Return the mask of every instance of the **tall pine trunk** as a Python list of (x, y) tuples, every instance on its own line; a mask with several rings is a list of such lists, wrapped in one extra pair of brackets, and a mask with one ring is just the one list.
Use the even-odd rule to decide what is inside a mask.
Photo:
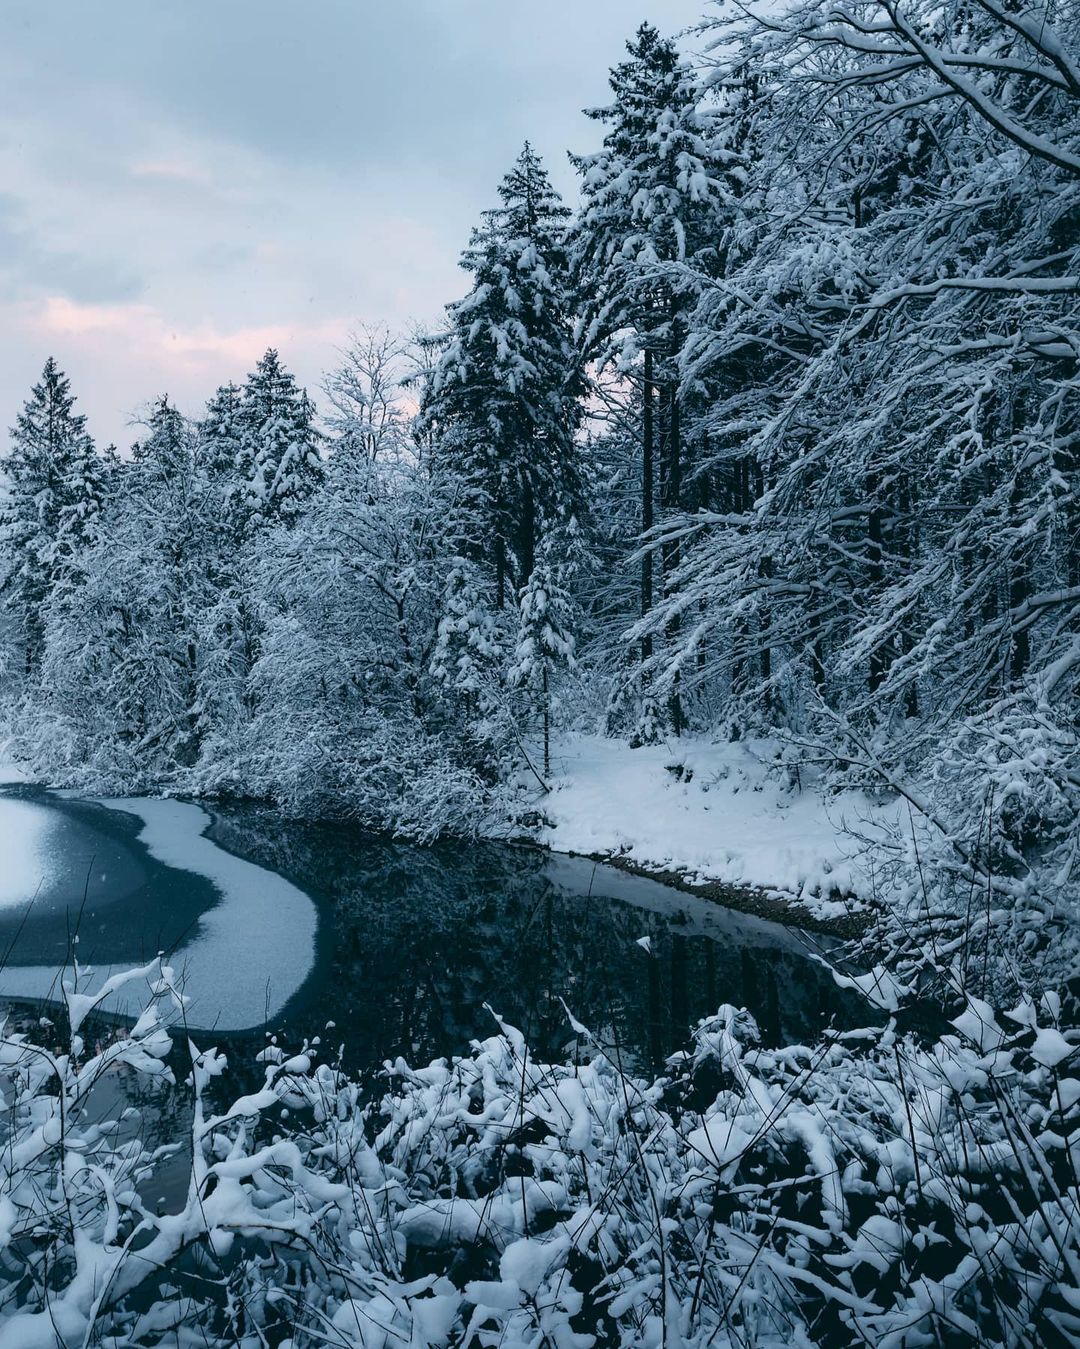
[(550, 731), (551, 713), (548, 670), (545, 664), (542, 674), (543, 720), (543, 755), (544, 775), (545, 779), (550, 778)]
[[(646, 347), (643, 364), (642, 469), (641, 525), (643, 535), (654, 527), (653, 479), (654, 475), (653, 372), (653, 353)], [(651, 610), (653, 598), (653, 562), (651, 550), (646, 549), (641, 559), (640, 594), (641, 617), (645, 617)], [(641, 656), (642, 662), (648, 662), (653, 655), (652, 635), (646, 634), (642, 637)]]
[[(760, 674), (763, 692), (763, 704), (765, 711), (771, 713), (773, 708), (772, 679), (771, 616), (770, 606), (766, 602), (761, 605), (759, 612)], [(764, 473), (760, 464), (752, 463), (754, 482), (754, 500), (760, 500), (765, 490)], [(759, 577), (767, 581), (773, 577), (773, 558), (767, 554), (762, 557), (759, 566)]]
[(501, 535), (495, 540), (496, 598), (496, 608), (501, 612), (505, 605), (506, 573), (506, 551), (504, 541)]
[[(661, 508), (669, 517), (678, 511), (681, 499), (681, 430), (677, 380), (671, 375), (666, 386), (667, 420), (664, 462), (661, 467)], [(674, 577), (680, 563), (680, 547), (677, 539), (664, 543), (662, 554), (665, 598), (674, 592)], [(669, 699), (669, 709), (674, 735), (681, 736), (683, 728), (683, 713), (679, 677), (676, 673)], [(668, 636), (676, 638), (680, 627), (677, 616), (668, 625)], [(675, 341), (673, 328), (673, 346)]]

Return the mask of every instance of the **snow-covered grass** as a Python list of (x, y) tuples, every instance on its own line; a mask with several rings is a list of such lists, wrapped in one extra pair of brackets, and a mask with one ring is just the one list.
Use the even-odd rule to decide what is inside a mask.
[(835, 917), (851, 908), (838, 895), (869, 895), (869, 879), (862, 869), (850, 827), (860, 834), (896, 822), (898, 807), (851, 790), (826, 797), (804, 774), (801, 783), (775, 767), (775, 744), (741, 741), (728, 744), (689, 739), (636, 748), (598, 735), (561, 738), (552, 755), (552, 790), (541, 803), (548, 824), (540, 832), (541, 842), (555, 850), (620, 856), (647, 869), (685, 872), (687, 879), (775, 890), (797, 897), (820, 918)]
[[(1077, 1343), (1080, 1201), (1076, 1180), (1080, 1079), (1071, 1074), (1080, 1051), (1053, 995), (1002, 1012), (961, 992), (951, 1030), (929, 1046), (895, 1028), (828, 1036), (817, 1045), (761, 1050), (751, 1017), (728, 1005), (697, 1026), (690, 1049), (654, 1084), (629, 1078), (601, 1052), (579, 1066), (537, 1063), (519, 1031), (495, 1018), (494, 1034), (462, 1057), (421, 1067), (388, 1063), (385, 1095), (375, 1100), (309, 1045), (263, 1049), (264, 1086), (214, 1114), (206, 1090), (228, 1068), (222, 1054), (190, 1044), (184, 1057), (192, 1101), (187, 1194), (164, 1213), (142, 1203), (165, 1156), (142, 1148), (131, 1112), (115, 1128), (86, 1120), (86, 1100), (105, 1074), (123, 1072), (152, 1084), (171, 1077), (162, 1007), (177, 996), (170, 970), (133, 971), (152, 1001), (130, 1034), (88, 1051), (79, 1033), (91, 1004), (72, 999), (70, 1052), (53, 1053), (9, 1032), (0, 1037), (0, 1071), (9, 1137), (0, 1153), (0, 1344), (16, 1349), (107, 1343), (117, 1349), (289, 1344), (292, 1349), (550, 1345), (556, 1349), (861, 1345), (1007, 1348)], [(568, 1016), (587, 1049), (589, 1031)]]

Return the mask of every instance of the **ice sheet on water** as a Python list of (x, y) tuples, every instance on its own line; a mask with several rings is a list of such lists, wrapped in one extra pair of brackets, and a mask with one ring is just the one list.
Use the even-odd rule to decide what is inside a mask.
[(46, 889), (57, 868), (58, 861), (53, 846), (58, 824), (57, 817), (46, 808), (22, 800), (0, 797), (0, 909), (22, 905), (32, 900), (39, 888)]
[[(98, 804), (136, 816), (143, 822), (138, 837), (153, 857), (164, 865), (208, 878), (220, 893), (220, 902), (202, 915), (192, 940), (171, 957), (189, 1001), (187, 1015), (189, 1025), (230, 1030), (250, 1029), (277, 1015), (303, 983), (314, 964), (317, 915), (312, 899), (281, 876), (224, 851), (203, 835), (211, 819), (199, 806), (171, 800), (135, 798), (103, 800)], [(55, 966), (10, 966), (0, 973), (0, 992), (12, 996), (34, 998), (56, 997), (60, 988)], [(98, 964), (91, 979), (78, 990), (91, 993), (117, 970)], [(134, 1011), (141, 1002), (138, 990), (133, 992), (133, 1007), (124, 1007), (122, 991), (114, 1011)], [(48, 807), (35, 807), (46, 818)]]

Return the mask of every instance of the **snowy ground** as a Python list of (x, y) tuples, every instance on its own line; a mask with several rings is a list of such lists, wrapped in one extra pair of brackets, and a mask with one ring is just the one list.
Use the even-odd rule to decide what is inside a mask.
[(19, 766), (13, 762), (0, 757), (0, 786), (24, 783), (30, 781), (28, 774)]
[(683, 871), (692, 882), (714, 881), (778, 891), (797, 897), (823, 919), (850, 910), (835, 894), (867, 894), (867, 880), (859, 866), (856, 843), (845, 832), (846, 824), (865, 830), (895, 818), (897, 806), (877, 803), (854, 791), (826, 799), (814, 789), (795, 791), (767, 772), (760, 745), (683, 741), (638, 749), (598, 736), (578, 736), (559, 741), (552, 758), (553, 789), (541, 806), (551, 826), (542, 830), (539, 841), (558, 851), (621, 856), (645, 868)]

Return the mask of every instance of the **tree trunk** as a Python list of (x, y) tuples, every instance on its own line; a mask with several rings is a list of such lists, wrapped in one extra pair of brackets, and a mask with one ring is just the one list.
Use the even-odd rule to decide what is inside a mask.
[(544, 776), (546, 780), (550, 776), (550, 704), (548, 671), (545, 664), (542, 676), (543, 704), (543, 754)]
[(521, 528), (521, 550), (520, 585), (526, 585), (535, 565), (536, 540), (536, 519), (535, 500), (531, 483), (526, 482), (523, 489), (523, 506)]
[[(644, 353), (642, 439), (642, 487), (641, 520), (643, 534), (652, 529), (654, 521), (653, 482), (654, 471), (653, 418), (653, 354), (647, 348)], [(641, 590), (640, 601), (642, 618), (651, 611), (653, 596), (653, 561), (651, 552), (647, 551), (642, 555), (641, 568)], [(645, 635), (642, 639), (641, 656), (643, 663), (652, 657), (652, 636)]]
[[(681, 431), (677, 381), (672, 377), (668, 387), (668, 420), (666, 444), (667, 452), (665, 470), (661, 477), (662, 506), (666, 512), (674, 514), (680, 508), (681, 488)], [(680, 563), (680, 547), (678, 541), (670, 541), (664, 545), (663, 558), (665, 594), (670, 594), (674, 589), (674, 575)], [(676, 673), (669, 701), (673, 734), (680, 736), (683, 729), (683, 715), (679, 677)], [(668, 626), (668, 636), (676, 637), (679, 630), (679, 618), (674, 618)]]
[[(883, 555), (883, 533), (882, 512), (876, 503), (877, 485), (876, 475), (867, 475), (866, 489), (870, 503), (868, 522), (868, 577), (872, 601), (877, 597), (884, 578)], [(877, 691), (884, 679), (885, 665), (883, 648), (880, 644), (871, 653), (869, 662), (868, 685), (871, 695)]]
[[(763, 689), (763, 704), (766, 711), (771, 713), (773, 705), (771, 682), (772, 670), (770, 639), (771, 616), (768, 604), (764, 603), (760, 610), (759, 624), (760, 650), (760, 672)], [(763, 470), (759, 464), (753, 465), (755, 499), (760, 499), (764, 494), (765, 487)], [(762, 558), (759, 570), (760, 578), (768, 580), (773, 576), (773, 564), (771, 556), (767, 555)]]
[(496, 608), (501, 611), (504, 607), (505, 603), (506, 573), (506, 564), (505, 545), (501, 536), (495, 540), (496, 586)]

